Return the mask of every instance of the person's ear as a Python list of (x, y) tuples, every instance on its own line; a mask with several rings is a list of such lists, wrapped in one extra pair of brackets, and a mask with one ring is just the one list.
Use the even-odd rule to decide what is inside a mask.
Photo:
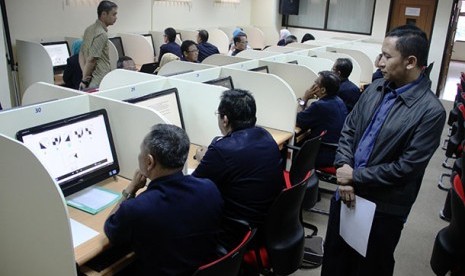
[(145, 164), (147, 168), (146, 167), (148, 173), (150, 171), (155, 167), (156, 164), (156, 161), (154, 157), (150, 154), (147, 154), (146, 157), (146, 164)]
[(320, 87), (320, 90), (322, 95), (326, 95), (326, 88), (324, 87)]
[(222, 119), (223, 123), (223, 126), (226, 128), (229, 124), (229, 120), (227, 116), (228, 115), (223, 115)]
[(417, 67), (417, 63), (418, 61), (416, 57), (412, 55), (406, 58), (406, 68), (410, 70), (416, 67)]

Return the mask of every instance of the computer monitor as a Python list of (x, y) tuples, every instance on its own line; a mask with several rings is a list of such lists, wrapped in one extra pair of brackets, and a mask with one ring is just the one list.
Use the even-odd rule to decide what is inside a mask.
[(182, 37), (181, 33), (176, 33), (176, 38), (180, 40), (182, 43), (183, 39), (182, 41)]
[(152, 34), (148, 33), (149, 34), (142, 34), (143, 37), (148, 41), (151, 46), (151, 47), (153, 50), (153, 51), (155, 50), (154, 47)]
[(61, 71), (65, 69), (67, 62), (67, 60), (70, 56), (70, 52), (68, 44), (66, 41), (59, 41), (55, 42), (52, 42), (42, 43), (43, 46), (47, 52), (51, 59), (53, 67), (54, 72)]
[(229, 89), (234, 89), (233, 81), (232, 80), (231, 76), (226, 76), (228, 77), (222, 77), (208, 81), (204, 82), (205, 84), (209, 84), (221, 86), (225, 87)]
[(118, 58), (125, 56), (125, 54), (121, 37), (113, 37), (108, 39), (112, 42), (116, 49), (118, 53)]
[(286, 63), (293, 64), (298, 64), (298, 61), (296, 60), (291, 60), (293, 61), (289, 61)]
[(168, 119), (168, 121), (175, 125), (184, 129), (184, 125), (177, 87), (151, 93), (140, 97), (131, 98), (123, 101), (135, 104), (142, 106), (148, 107), (157, 111)]
[(108, 118), (106, 110), (98, 110), (18, 131), (15, 137), (24, 143), (35, 155), (41, 162), (55, 181), (60, 187), (64, 195), (67, 196), (99, 182), (103, 180), (119, 173), (119, 166)]
[(151, 74), (154, 74), (154, 72), (158, 66), (160, 64), (157, 62), (152, 62), (154, 63), (149, 63), (143, 64), (139, 70), (139, 72)]
[(263, 73), (269, 73), (269, 69), (267, 65), (263, 66), (262, 66), (250, 69), (248, 70), (251, 71)]

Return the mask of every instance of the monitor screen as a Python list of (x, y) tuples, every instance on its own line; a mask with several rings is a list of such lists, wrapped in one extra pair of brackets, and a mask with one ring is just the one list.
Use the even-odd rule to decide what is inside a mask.
[(263, 66), (262, 66), (250, 69), (248, 70), (251, 71), (263, 73), (269, 73), (269, 69), (267, 65)]
[(159, 91), (145, 95), (140, 97), (132, 98), (123, 101), (135, 104), (153, 109), (157, 111), (165, 117), (170, 122), (175, 125), (184, 129), (184, 125), (180, 103), (177, 88), (172, 88), (160, 91)]
[(113, 37), (108, 39), (113, 43), (114, 47), (115, 46), (118, 53), (118, 58), (122, 58), (120, 57), (125, 56), (125, 54), (121, 37)]
[(60, 187), (64, 195), (67, 196), (119, 173), (119, 166), (106, 110), (99, 110), (63, 119), (49, 123), (18, 131), (16, 135), (17, 139), (23, 142), (37, 157)]
[(142, 36), (148, 41), (151, 46), (152, 49), (154, 49), (153, 43), (152, 34), (142, 34)]
[(289, 61), (286, 63), (293, 64), (298, 64), (298, 61), (296, 60), (291, 60), (293, 61)]
[(67, 60), (70, 56), (70, 51), (68, 45), (66, 41), (57, 41), (59, 42), (54, 42), (42, 43), (43, 46), (47, 52), (51, 59), (54, 70), (63, 70), (67, 64)]
[(233, 81), (232, 80), (231, 76), (226, 76), (228, 77), (223, 77), (219, 78), (204, 82), (205, 84), (209, 84), (221, 86), (225, 87), (229, 89), (234, 89)]

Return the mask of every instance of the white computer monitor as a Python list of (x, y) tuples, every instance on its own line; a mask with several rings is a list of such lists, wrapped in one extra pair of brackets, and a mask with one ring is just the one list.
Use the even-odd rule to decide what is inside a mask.
[(70, 52), (67, 41), (58, 41), (56, 42), (52, 42), (42, 43), (43, 46), (47, 52), (51, 59), (54, 71), (64, 70), (66, 66), (67, 62), (67, 60), (70, 56)]

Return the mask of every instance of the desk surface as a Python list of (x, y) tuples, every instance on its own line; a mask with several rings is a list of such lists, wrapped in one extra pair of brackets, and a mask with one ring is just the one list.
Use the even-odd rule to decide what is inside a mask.
[[(106, 220), (113, 207), (113, 205), (95, 215), (92, 215), (74, 208), (68, 206), (69, 217), (99, 232), (99, 235), (80, 245), (74, 249), (76, 262), (80, 265), (85, 263), (103, 251), (105, 251), (110, 245), (109, 241), (104, 233), (103, 227)], [(119, 192), (126, 188), (130, 181), (121, 177), (111, 178), (103, 181), (98, 185), (114, 191)], [(281, 149), (285, 142), (292, 138), (293, 134), (288, 132), (276, 130), (277, 129), (265, 128), (270, 132)], [(191, 144), (187, 161), (189, 169), (194, 169), (198, 166), (198, 161), (193, 159), (194, 156), (199, 145)]]

